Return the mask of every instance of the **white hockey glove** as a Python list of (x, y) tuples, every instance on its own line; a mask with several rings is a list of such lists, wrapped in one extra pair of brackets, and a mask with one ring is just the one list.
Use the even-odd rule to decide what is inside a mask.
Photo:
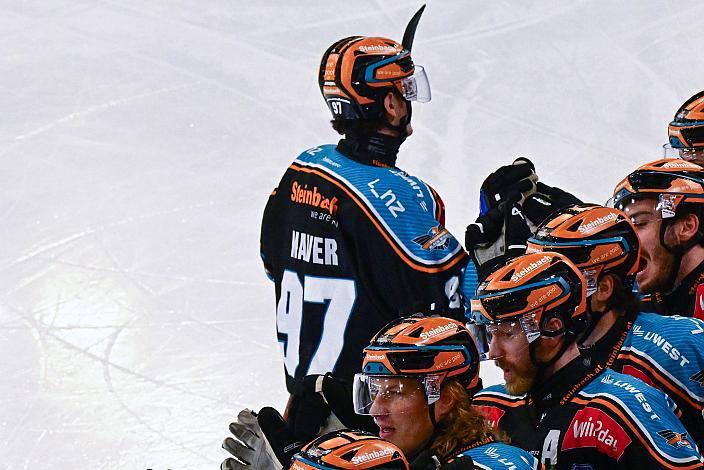
[(270, 445), (258, 422), (258, 415), (250, 409), (243, 409), (238, 415), (237, 421), (230, 424), (229, 429), (234, 437), (226, 437), (221, 446), (233, 456), (226, 459), (221, 463), (221, 470), (281, 470), (282, 466)]

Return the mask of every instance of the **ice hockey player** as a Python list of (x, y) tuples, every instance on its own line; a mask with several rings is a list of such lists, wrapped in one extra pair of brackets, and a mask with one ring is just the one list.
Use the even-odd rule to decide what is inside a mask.
[(435, 469), (440, 462), (443, 469), (499, 468), (534, 469), (541, 468), (536, 458), (522, 450), (504, 443), (479, 412), (471, 406), (471, 396), (479, 387), (479, 356), (474, 339), (463, 324), (450, 318), (435, 316), (413, 316), (392, 322), (379, 332), (364, 351), (363, 372), (356, 375), (353, 390), (353, 400), (356, 413), (372, 415), (382, 437), (399, 446), (410, 460), (412, 469)]
[(692, 439), (701, 450), (704, 445), (704, 321), (689, 317), (667, 316), (641, 311), (637, 294), (632, 290), (634, 278), (639, 266), (639, 240), (632, 222), (619, 210), (596, 205), (582, 205), (567, 208), (557, 212), (528, 240), (528, 252), (554, 251), (563, 254), (579, 268), (587, 283), (587, 307), (590, 324), (578, 343), (581, 355), (612, 369), (636, 377), (668, 394), (681, 411), (680, 419), (691, 434)]
[(693, 316), (704, 319), (704, 227), (704, 168), (691, 162), (678, 159), (662, 159), (641, 166), (618, 184), (614, 190), (613, 205), (626, 213), (634, 223), (641, 242), (641, 269), (636, 278), (638, 290), (643, 294), (649, 294), (644, 300), (648, 305), (646, 309), (668, 315)]
[(411, 101), (429, 102), (431, 92), (424, 69), (412, 61), (411, 48), (422, 7), (408, 24), (401, 44), (388, 38), (353, 36), (337, 41), (325, 51), (319, 69), (319, 87), (333, 118), (332, 127), (343, 136), (337, 145), (324, 145), (304, 151), (289, 167), (266, 205), (261, 231), (261, 254), (267, 274), (275, 282), (277, 335), (282, 348), (288, 392), (293, 393), (306, 375), (329, 373), (350, 385), (353, 374), (359, 371), (362, 350), (376, 331), (390, 321), (432, 304), (463, 320), (462, 291), (472, 293), (476, 282), (475, 270), (462, 246), (444, 227), (444, 206), (438, 194), (422, 180), (408, 174), (396, 166), (397, 151), (411, 132)]
[(326, 434), (317, 438), (302, 448), (300, 452), (294, 455), (289, 470), (344, 470), (348, 469), (361, 470), (409, 470), (409, 465), (401, 450), (395, 445), (372, 434), (361, 431), (345, 429)]
[[(373, 417), (379, 437), (395, 444), (404, 452), (413, 470), (427, 470), (441, 468), (446, 470), (498, 468), (533, 469), (540, 468), (538, 461), (528, 453), (506, 444), (488, 424), (482, 414), (471, 406), (471, 395), (482, 386), (478, 373), (478, 353), (475, 342), (463, 324), (448, 317), (414, 315), (394, 321), (380, 330), (365, 350), (363, 372), (356, 374), (351, 397), (346, 404), (334, 399), (337, 395), (348, 396), (342, 391), (334, 389), (330, 382), (336, 382), (331, 376), (319, 376), (326, 384), (320, 392), (332, 405), (335, 416), (343, 417), (341, 426), (350, 426), (350, 412)], [(223, 469), (274, 468), (260, 463), (274, 453), (276, 462), (287, 463), (300, 445), (288, 423), (271, 408), (263, 408), (255, 419), (260, 428), (253, 432), (244, 432), (238, 423), (230, 427), (238, 442), (228, 438), (222, 446), (235, 456), (223, 462)], [(238, 463), (243, 461), (251, 462), (249, 467)]]
[(674, 405), (667, 395), (636, 378), (611, 370), (590, 354), (582, 354), (577, 340), (588, 328), (587, 283), (577, 267), (562, 254), (551, 252), (537, 252), (516, 258), (490, 275), (480, 286), (471, 302), (473, 328), (484, 329), (482, 337), (489, 338), (488, 355), (504, 372), (505, 385), (489, 387), (475, 396), (474, 404), (487, 413), (488, 418), (509, 435), (513, 444), (535, 454), (547, 468), (567, 469), (606, 468), (704, 468), (702, 457), (673, 411)]
[(704, 91), (700, 91), (685, 102), (677, 111), (673, 119), (668, 126), (668, 131), (669, 143), (665, 145), (666, 150), (665, 157), (679, 157), (698, 164), (704, 167)]

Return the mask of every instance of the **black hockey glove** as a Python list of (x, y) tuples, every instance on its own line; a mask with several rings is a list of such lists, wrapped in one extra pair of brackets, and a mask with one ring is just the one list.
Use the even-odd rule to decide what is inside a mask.
[(288, 425), (297, 439), (304, 440), (311, 440), (322, 433), (344, 428), (352, 428), (364, 430), (374, 433), (379, 431), (370, 417), (357, 415), (354, 411), (352, 400), (352, 389), (336, 379), (329, 373), (324, 375), (308, 375), (295, 388), (290, 403), (287, 415)]
[(519, 157), (510, 165), (506, 165), (499, 168), (488, 176), (482, 184), (480, 191), (480, 215), (484, 215), (490, 210), (495, 208), (503, 202), (509, 200), (515, 201), (520, 204), (531, 194), (536, 190), (536, 184), (538, 180), (533, 163), (525, 157)]
[(292, 457), (307, 443), (312, 440), (314, 436), (309, 439), (302, 440), (296, 437), (289, 426), (277, 410), (270, 407), (265, 407), (260, 410), (257, 419), (260, 427), (270, 447), (284, 468), (288, 468)]
[(533, 194), (527, 197), (522, 205), (524, 213), (530, 223), (536, 227), (540, 225), (549, 216), (553, 213), (568, 206), (583, 203), (580, 199), (573, 195), (556, 187), (551, 187), (539, 182), (537, 185), (537, 191)]
[(511, 258), (524, 254), (526, 249), (526, 241), (531, 236), (531, 232), (522, 213), (520, 206), (515, 202), (505, 201), (498, 206), (489, 210), (486, 214), (479, 216), (475, 222), (467, 227), (465, 237), (465, 246), (476, 266), (479, 279), (483, 280), (497, 268), (502, 265)]
[(440, 470), (470, 470), (474, 468), (473, 459), (468, 455), (463, 454), (452, 459), (447, 463), (440, 466)]
[(282, 466), (273, 450), (269, 444), (258, 422), (258, 415), (249, 409), (244, 409), (238, 415), (237, 421), (230, 424), (229, 429), (234, 437), (226, 437), (222, 444), (223, 449), (227, 450), (233, 457), (228, 458), (221, 463), (221, 470), (268, 470), (272, 469), (281, 470)]

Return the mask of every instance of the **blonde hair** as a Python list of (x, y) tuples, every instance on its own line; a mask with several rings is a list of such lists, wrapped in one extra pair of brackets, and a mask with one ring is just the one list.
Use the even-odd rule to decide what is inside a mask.
[(491, 427), (481, 412), (473, 407), (466, 389), (458, 381), (450, 380), (443, 385), (443, 393), (449, 393), (454, 400), (454, 406), (449, 411), (438, 423), (438, 434), (430, 447), (444, 459), (452, 457), (454, 453), (460, 452), (462, 448), (483, 441), (507, 441), (507, 436)]

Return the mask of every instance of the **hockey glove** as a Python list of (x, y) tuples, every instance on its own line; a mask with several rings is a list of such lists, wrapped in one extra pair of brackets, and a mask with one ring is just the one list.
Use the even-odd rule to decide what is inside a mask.
[(526, 241), (531, 236), (531, 232), (522, 213), (520, 206), (515, 202), (505, 201), (485, 214), (479, 216), (475, 222), (467, 227), (465, 237), (465, 246), (476, 266), (479, 279), (483, 280), (497, 268), (502, 265), (511, 258), (524, 254), (526, 249)]
[(533, 194), (527, 197), (522, 206), (525, 215), (528, 220), (534, 227), (538, 226), (553, 213), (568, 206), (583, 203), (580, 199), (573, 195), (556, 187), (551, 187), (539, 182), (537, 185), (537, 191)]
[(480, 215), (484, 215), (490, 210), (497, 207), (501, 203), (508, 200), (516, 201), (520, 204), (531, 194), (535, 192), (538, 179), (533, 163), (525, 157), (519, 157), (510, 165), (506, 165), (499, 168), (488, 176), (484, 181), (480, 190)]
[(475, 468), (473, 460), (470, 456), (465, 454), (462, 454), (452, 459), (448, 462), (440, 466), (440, 470), (464, 470), (471, 469)]
[(282, 466), (265, 437), (258, 423), (258, 415), (249, 409), (244, 409), (238, 415), (237, 421), (230, 424), (229, 429), (234, 437), (226, 437), (222, 444), (223, 449), (227, 450), (233, 456), (223, 461), (221, 465), (221, 470), (267, 470), (272, 469), (281, 470)]

